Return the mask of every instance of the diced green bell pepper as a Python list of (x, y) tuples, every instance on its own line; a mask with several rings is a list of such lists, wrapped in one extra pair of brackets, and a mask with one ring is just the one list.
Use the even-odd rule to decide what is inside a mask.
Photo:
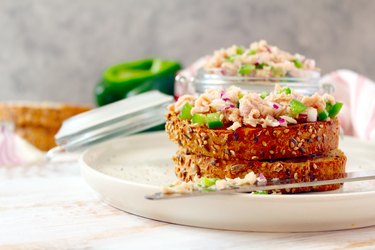
[(327, 119), (329, 115), (328, 114), (326, 111), (322, 111), (318, 113), (318, 120), (323, 121)]
[(278, 91), (279, 94), (284, 93), (288, 95), (291, 94), (291, 89), (289, 87), (285, 87)]
[(299, 59), (294, 59), (293, 62), (296, 68), (302, 68), (303, 64)]
[(151, 90), (156, 89), (166, 94), (173, 95), (174, 89), (174, 79), (177, 71), (181, 69), (180, 63), (173, 61), (169, 61), (158, 59), (144, 59), (140, 60), (127, 62), (111, 66), (104, 71), (101, 82), (96, 85), (95, 92), (96, 104), (99, 106), (105, 105), (120, 100), (124, 98)]
[(260, 93), (260, 95), (261, 99), (265, 99), (269, 94), (268, 92), (264, 91)]
[(219, 128), (223, 126), (224, 125), (220, 118), (220, 113), (210, 113), (212, 114), (207, 114), (207, 126), (210, 128)]
[(208, 178), (204, 177), (202, 178), (201, 179), (201, 183), (200, 183), (202, 187), (210, 187), (216, 184), (216, 181), (220, 179), (218, 178)]
[(238, 58), (238, 55), (237, 55), (232, 55), (227, 58), (225, 59), (229, 62), (234, 62), (237, 56)]
[(272, 72), (275, 77), (280, 77), (284, 76), (284, 72), (283, 69), (282, 69), (279, 67), (271, 67)]
[(194, 114), (192, 117), (192, 123), (194, 124), (198, 124), (202, 125), (206, 124), (207, 120), (207, 119), (206, 115), (202, 114)]
[(325, 108), (327, 112), (329, 112), (333, 105), (332, 104), (327, 102)]
[(268, 191), (257, 191), (253, 192), (253, 194), (258, 195), (268, 195)]
[(250, 65), (244, 64), (243, 66), (242, 64), (238, 71), (238, 74), (242, 75), (246, 75), (250, 74), (253, 70), (255, 70), (256, 67), (254, 65)]
[(179, 118), (186, 119), (186, 120), (190, 120), (192, 117), (191, 113), (192, 105), (188, 102), (186, 102), (183, 106), (179, 115)]
[(237, 47), (236, 51), (238, 55), (242, 55), (244, 53), (245, 49), (242, 47)]
[(304, 104), (299, 101), (295, 99), (292, 99), (290, 102), (289, 107), (290, 105), (291, 110), (294, 115), (299, 114), (306, 110), (307, 108)]
[(250, 56), (251, 55), (255, 55), (257, 52), (257, 50), (255, 49), (253, 49), (249, 51)]
[(344, 104), (340, 102), (336, 102), (330, 109), (328, 112), (330, 117), (335, 117), (340, 111), (343, 105)]
[(327, 109), (318, 113), (318, 119), (322, 121), (326, 120), (329, 117), (333, 118), (333, 117), (337, 116), (337, 115), (340, 111), (343, 105), (344, 104), (340, 102), (336, 102), (333, 106), (331, 103), (326, 103), (326, 107), (324, 108)]
[(256, 69), (263, 69), (266, 65), (267, 67), (267, 64), (261, 63), (255, 65)]

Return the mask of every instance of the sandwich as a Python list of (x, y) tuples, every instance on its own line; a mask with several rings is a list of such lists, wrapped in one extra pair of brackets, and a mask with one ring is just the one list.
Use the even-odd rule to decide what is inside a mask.
[[(254, 93), (246, 91), (234, 86), (224, 89), (209, 89), (204, 93), (198, 96), (186, 95), (180, 97), (176, 103), (169, 105), (166, 117), (166, 131), (170, 139), (180, 147), (173, 157), (176, 176), (183, 182), (189, 182), (199, 178), (227, 179), (244, 178), (248, 174), (252, 172), (258, 176), (263, 176), (267, 179), (288, 178), (298, 182), (312, 181), (317, 179), (322, 180), (334, 176), (338, 177), (345, 173), (346, 155), (338, 148), (339, 138), (339, 121), (337, 116), (342, 107), (342, 103), (336, 101), (333, 96), (326, 94), (315, 94), (311, 96), (305, 96), (288, 87), (276, 85), (273, 92)], [(340, 188), (340, 184), (313, 187), (299, 188), (281, 191), (285, 193), (292, 193), (335, 190)]]

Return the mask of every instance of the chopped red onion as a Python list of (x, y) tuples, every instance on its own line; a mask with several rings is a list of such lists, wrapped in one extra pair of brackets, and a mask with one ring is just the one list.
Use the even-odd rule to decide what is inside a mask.
[(287, 126), (287, 121), (283, 118), (279, 118), (278, 121), (280, 126)]
[(264, 173), (260, 173), (257, 179), (257, 182), (262, 183), (266, 183), (267, 181), (267, 180), (263, 174)]
[(299, 122), (307, 122), (307, 119), (308, 115), (303, 113), (302, 113), (298, 115), (297, 120)]
[(224, 109), (225, 110), (227, 110), (231, 108), (235, 108), (236, 106), (235, 105), (231, 103), (231, 105), (230, 103), (228, 107), (227, 105)]
[(274, 103), (273, 106), (273, 108), (278, 109), (279, 107), (280, 106)]

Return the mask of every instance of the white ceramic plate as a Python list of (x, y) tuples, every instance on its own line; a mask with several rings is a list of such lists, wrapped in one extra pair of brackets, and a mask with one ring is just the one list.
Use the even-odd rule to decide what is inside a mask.
[[(341, 190), (334, 192), (301, 194), (297, 195), (252, 195), (248, 194), (228, 195), (220, 195), (155, 201), (145, 200), (144, 195), (160, 191), (160, 185), (171, 184), (175, 179), (171, 157), (177, 148), (173, 143), (168, 141), (164, 132), (137, 135), (119, 139), (91, 148), (83, 154), (80, 160), (83, 177), (87, 182), (101, 197), (103, 201), (119, 209), (141, 216), (157, 220), (178, 224), (209, 228), (249, 231), (278, 232), (293, 232), (333, 230), (355, 228), (375, 225), (375, 181), (351, 183), (346, 183)], [(346, 136), (341, 142), (340, 146), (348, 158), (347, 171), (375, 168), (375, 144), (366, 143)]]

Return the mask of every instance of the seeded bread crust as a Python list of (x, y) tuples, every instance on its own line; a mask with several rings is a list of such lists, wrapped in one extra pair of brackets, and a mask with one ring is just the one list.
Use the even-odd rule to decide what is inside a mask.
[(327, 121), (321, 121), (289, 125), (286, 127), (269, 127), (265, 128), (257, 127), (243, 127), (239, 128), (235, 131), (224, 128), (214, 129), (210, 129), (205, 126), (193, 125), (190, 121), (179, 119), (173, 111), (167, 114), (166, 130), (170, 140), (191, 151), (191, 153), (228, 160), (233, 159), (260, 160), (270, 159), (291, 158), (306, 156), (314, 154), (323, 154), (332, 151), (338, 147), (339, 137), (339, 123), (337, 118)]
[[(317, 179), (324, 179), (330, 176), (340, 177), (345, 173), (346, 157), (342, 151), (338, 149), (332, 151), (324, 155), (274, 161), (251, 161), (239, 159), (232, 159), (231, 161), (223, 160), (219, 160), (212, 157), (202, 156), (191, 154), (186, 154), (186, 149), (180, 148), (174, 156), (173, 159), (175, 167), (175, 172), (178, 178), (184, 181), (190, 181), (197, 175), (198, 177), (219, 178), (234, 178), (238, 177), (242, 178), (248, 173), (252, 171), (256, 174), (262, 173), (267, 179), (278, 178), (282, 179), (287, 178), (294, 178), (297, 182), (310, 181)], [(339, 189), (341, 185), (339, 184), (328, 185), (302, 188), (296, 188), (288, 190), (283, 190), (284, 193), (293, 193), (317, 191), (326, 191)]]

